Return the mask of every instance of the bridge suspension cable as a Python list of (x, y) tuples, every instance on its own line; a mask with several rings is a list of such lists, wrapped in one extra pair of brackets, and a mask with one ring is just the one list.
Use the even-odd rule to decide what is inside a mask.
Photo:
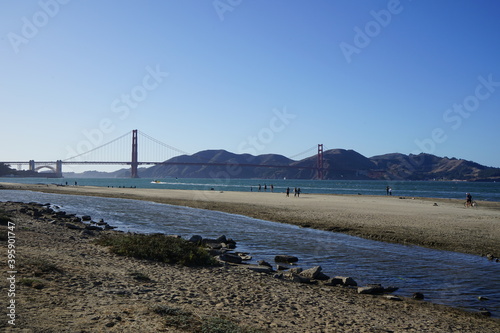
[(101, 149), (105, 147), (115, 143), (121, 139), (124, 139), (122, 138), (132, 135), (130, 134), (132, 133), (128, 132), (111, 141), (101, 145), (89, 150), (79, 154), (63, 160), (63, 162), (67, 162), (68, 161), (73, 160), (84, 155), (86, 155)]
[(311, 146), (313, 147), (309, 148), (306, 150), (302, 152), (289, 157), (288, 158), (292, 159), (292, 160), (299, 156), (304, 155), (311, 152), (311, 151), (316, 150), (317, 150), (317, 146)]
[(155, 143), (169, 149), (181, 154), (185, 154), (187, 155), (190, 154), (186, 152), (174, 147), (164, 143), (154, 138), (143, 132), (139, 131), (138, 132), (141, 136), (142, 137), (146, 138)]
[(73, 156), (62, 160), (67, 163), (99, 161), (100, 162), (106, 161), (125, 162), (129, 162), (131, 158), (131, 147), (138, 146), (138, 152), (140, 156), (139, 161), (144, 162), (162, 162), (180, 154), (189, 154), (179, 149), (162, 142), (143, 132), (137, 131), (138, 137), (134, 138), (137, 142), (133, 143), (133, 132), (128, 132), (106, 143)]

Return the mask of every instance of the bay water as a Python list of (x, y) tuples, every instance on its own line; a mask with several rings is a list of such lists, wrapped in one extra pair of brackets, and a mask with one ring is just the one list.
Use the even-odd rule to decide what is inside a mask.
[(453, 181), (405, 181), (355, 180), (298, 180), (286, 179), (268, 180), (221, 178), (169, 178), (165, 179), (121, 178), (63, 178), (59, 179), (43, 178), (13, 178), (0, 178), (0, 182), (11, 182), (66, 185), (80, 185), (112, 187), (162, 188), (167, 189), (202, 190), (231, 191), (258, 191), (260, 186), (262, 191), (266, 190), (270, 192), (272, 184), (275, 192), (285, 192), (286, 188), (300, 188), (302, 193), (308, 193), (364, 195), (386, 195), (386, 187), (391, 186), (393, 196), (461, 199), (465, 200), (465, 196), (467, 192), (471, 193), (475, 201), (500, 201), (500, 182), (475, 182)]

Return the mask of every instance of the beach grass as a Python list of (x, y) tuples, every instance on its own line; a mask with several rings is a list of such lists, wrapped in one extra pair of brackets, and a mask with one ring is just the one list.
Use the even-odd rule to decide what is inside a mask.
[(173, 237), (160, 234), (141, 234), (125, 233), (123, 234), (110, 234), (104, 235), (95, 241), (97, 244), (109, 247), (112, 252), (118, 255), (133, 257), (138, 259), (142, 259), (162, 262), (170, 264), (177, 264), (187, 266), (213, 266), (218, 265), (218, 261), (209, 254), (207, 250), (195, 244), (180, 238)]
[(247, 327), (243, 327), (234, 322), (224, 318), (216, 317), (211, 317), (203, 320), (201, 330), (202, 333), (253, 333), (264, 332), (264, 330)]
[(8, 213), (4, 210), (0, 210), (0, 225), (8, 225), (9, 220), (10, 222), (10, 217)]
[(152, 279), (147, 275), (141, 272), (133, 272), (129, 274), (135, 279), (135, 280), (143, 282), (152, 282)]
[(32, 271), (35, 276), (42, 276), (46, 274), (55, 273), (63, 273), (63, 270), (55, 264), (51, 262), (44, 258), (38, 257), (31, 258), (27, 258), (22, 261), (22, 266), (27, 267)]
[(209, 317), (203, 318), (182, 309), (160, 304), (154, 306), (152, 310), (155, 313), (163, 317), (165, 321), (166, 326), (192, 332), (207, 333), (251, 333), (266, 332), (262, 330), (244, 326), (241, 326), (235, 322), (222, 317)]
[(7, 241), (8, 239), (8, 229), (7, 227), (10, 220), (10, 216), (2, 209), (0, 209), (0, 241)]
[(23, 278), (19, 280), (19, 284), (37, 289), (41, 289), (45, 287), (45, 284), (41, 280), (33, 278)]

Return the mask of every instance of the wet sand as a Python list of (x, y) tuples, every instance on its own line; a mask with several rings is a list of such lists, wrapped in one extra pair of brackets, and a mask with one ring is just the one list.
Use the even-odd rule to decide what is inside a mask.
[(53, 193), (87, 195), (135, 199), (214, 210), (243, 215), (266, 220), (331, 231), (335, 231), (370, 239), (406, 244), (411, 244), (434, 248), (478, 255), (500, 257), (500, 202), (479, 202), (477, 208), (465, 208), (462, 200), (425, 198), (406, 198), (383, 196), (301, 194), (298, 198), (291, 194), (289, 198), (283, 193), (257, 192), (228, 192), (210, 191), (96, 187), (13, 184), (2, 183), (3, 188), (20, 189)]

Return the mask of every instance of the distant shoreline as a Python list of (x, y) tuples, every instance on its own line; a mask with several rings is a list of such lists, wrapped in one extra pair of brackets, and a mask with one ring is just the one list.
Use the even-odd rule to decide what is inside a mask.
[(296, 225), (329, 231), (340, 232), (369, 239), (404, 244), (412, 244), (431, 248), (500, 258), (500, 202), (481, 201), (478, 208), (464, 208), (462, 199), (410, 198), (401, 199), (396, 196), (314, 194), (303, 194), (298, 198), (286, 197), (284, 193), (258, 192), (179, 190), (132, 188), (111, 188), (87, 186), (65, 186), (10, 183), (0, 183), (1, 189), (25, 190), (74, 195), (86, 195), (143, 200), (202, 209), (207, 209), (248, 216), (259, 219)]
[(153, 178), (149, 179), (143, 178), (134, 179), (128, 178), (72, 178), (56, 180), (48, 178), (21, 178), (17, 180), (10, 178), (0, 178), (0, 182), (39, 185), (80, 186), (115, 187), (121, 188), (128, 187), (152, 189), (215, 190), (215, 191), (258, 192), (259, 182), (262, 187), (262, 192), (267, 192), (264, 188), (267, 182), (267, 189), (269, 193), (271, 184), (274, 184), (274, 192), (284, 192), (288, 186), (293, 191), (293, 187), (300, 187), (304, 194), (360, 195), (367, 195), (386, 196), (386, 185), (392, 186), (392, 196), (428, 199), (436, 198), (445, 199), (463, 199), (466, 192), (471, 192), (475, 201), (500, 202), (500, 194), (495, 183), (487, 182), (447, 181), (390, 181), (370, 180), (366, 181), (358, 180), (343, 180), (321, 181), (298, 179), (291, 180), (287, 179), (230, 179), (184, 178), (178, 179), (174, 178), (162, 179), (157, 183), (152, 182)]
[[(495, 183), (500, 180), (500, 179), (478, 178), (476, 179), (423, 179), (419, 180), (411, 179), (393, 179), (389, 180), (381, 179), (349, 179), (326, 179), (334, 181), (336, 180), (349, 181), (377, 181), (382, 182), (387, 181), (391, 182), (396, 181), (405, 181), (416, 182), (420, 181), (427, 182), (425, 181), (448, 182), (469, 182), (474, 183), (478, 182), (491, 183)], [(56, 177), (55, 174), (47, 173), (48, 174), (24, 175), (6, 175), (0, 176), (0, 178), (13, 178), (11, 179), (20, 178), (33, 178), (54, 179), (58, 179), (62, 180), (67, 179), (85, 179), (89, 178), (96, 179), (132, 179), (129, 177), (99, 177), (85, 176), (80, 173), (74, 175), (70, 174), (63, 175), (63, 177)], [(159, 179), (178, 179), (178, 177), (159, 177)], [(139, 179), (155, 179), (149, 177), (143, 178), (142, 177)], [(272, 183), (273, 179), (267, 179)], [(263, 180), (260, 178), (256, 178), (256, 180)], [(186, 178), (192, 178), (191, 176)], [(304, 180), (303, 178), (298, 180)]]

